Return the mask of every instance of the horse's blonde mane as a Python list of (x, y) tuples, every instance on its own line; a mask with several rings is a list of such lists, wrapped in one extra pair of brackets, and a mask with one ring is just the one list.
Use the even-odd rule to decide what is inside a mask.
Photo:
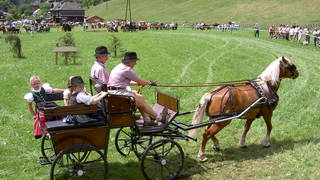
[(280, 79), (279, 77), (280, 73), (280, 65), (282, 58), (283, 57), (279, 57), (270, 64), (258, 77), (264, 81), (270, 81), (272, 85), (275, 85), (279, 83)]

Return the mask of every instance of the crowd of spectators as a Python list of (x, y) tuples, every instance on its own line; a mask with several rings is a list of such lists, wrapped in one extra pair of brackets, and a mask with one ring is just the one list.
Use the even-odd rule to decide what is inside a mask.
[[(318, 47), (319, 45), (320, 33), (320, 29), (316, 28), (313, 31), (306, 27), (302, 27), (298, 25), (292, 25), (292, 26), (280, 24), (278, 27), (274, 25), (270, 26), (268, 30), (269, 36), (270, 38), (275, 39), (282, 39), (298, 43), (307, 46), (311, 44), (312, 43), (314, 47)], [(311, 38), (313, 38), (313, 42), (312, 41), (311, 43)]]

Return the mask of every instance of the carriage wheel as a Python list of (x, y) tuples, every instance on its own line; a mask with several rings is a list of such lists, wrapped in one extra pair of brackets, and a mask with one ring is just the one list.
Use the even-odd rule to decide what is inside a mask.
[(136, 136), (134, 140), (133, 141), (133, 150), (136, 156), (140, 159), (142, 155), (142, 154), (146, 149), (152, 142), (153, 138), (152, 136)]
[(129, 127), (123, 127), (118, 130), (115, 137), (115, 145), (118, 152), (123, 156), (128, 156), (130, 153), (132, 149), (131, 131), (131, 128)]
[(53, 162), (50, 173), (50, 180), (63, 179), (95, 179), (99, 180), (102, 179), (106, 179), (107, 173), (107, 162), (103, 153), (97, 148), (93, 146), (85, 144), (77, 144), (69, 147), (61, 151), (57, 156)]
[(145, 178), (149, 180), (154, 179), (162, 179), (160, 180), (169, 179), (175, 179), (179, 174), (182, 169), (184, 162), (184, 153), (180, 145), (176, 142), (172, 140), (168, 139), (162, 139), (151, 144), (145, 151), (142, 155), (141, 162), (141, 169), (143, 174)]
[(41, 145), (41, 153), (45, 161), (47, 161), (47, 163), (52, 163), (55, 157), (55, 152), (53, 148), (51, 140), (47, 137), (49, 136), (44, 135), (42, 138)]

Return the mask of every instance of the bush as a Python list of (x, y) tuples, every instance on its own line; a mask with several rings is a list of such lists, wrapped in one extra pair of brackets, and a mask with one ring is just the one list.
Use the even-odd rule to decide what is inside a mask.
[(115, 58), (118, 55), (122, 56), (123, 55), (125, 51), (122, 47), (122, 44), (121, 40), (116, 37), (117, 36), (112, 35), (111, 38), (112, 38), (109, 46), (111, 52), (113, 52)]
[(73, 37), (71, 33), (69, 32), (66, 33), (62, 36), (59, 38), (58, 43), (62, 46), (75, 46), (74, 38)]
[(8, 35), (7, 37), (6, 35), (5, 42), (10, 44), (10, 49), (13, 54), (13, 56), (19, 58), (23, 58), (22, 53), (21, 45), (21, 41), (19, 37), (15, 35)]
[[(75, 46), (74, 38), (73, 37), (71, 33), (69, 32), (66, 33), (62, 36), (60, 37), (58, 41), (57, 46)], [(62, 55), (66, 60), (67, 62), (71, 57), (71, 53), (63, 53)]]

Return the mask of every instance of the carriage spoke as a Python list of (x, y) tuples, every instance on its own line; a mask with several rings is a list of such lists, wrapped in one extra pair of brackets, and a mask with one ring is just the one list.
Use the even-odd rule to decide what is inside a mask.
[(80, 159), (81, 162), (85, 162), (90, 155), (91, 153), (91, 151), (86, 151), (84, 155), (84, 156), (85, 157)]

